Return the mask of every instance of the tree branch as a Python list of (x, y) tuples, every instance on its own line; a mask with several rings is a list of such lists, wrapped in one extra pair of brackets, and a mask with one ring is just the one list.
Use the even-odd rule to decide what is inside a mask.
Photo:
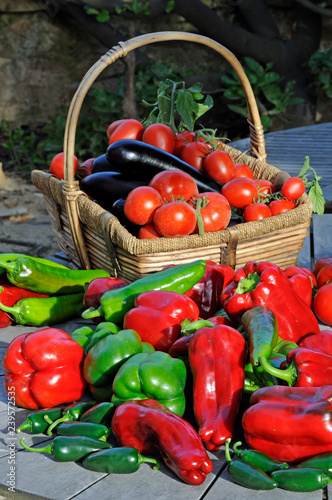
[(306, 0), (292, 0), (309, 10), (323, 16), (332, 17), (332, 10), (327, 9), (316, 5), (311, 2), (312, 1)]

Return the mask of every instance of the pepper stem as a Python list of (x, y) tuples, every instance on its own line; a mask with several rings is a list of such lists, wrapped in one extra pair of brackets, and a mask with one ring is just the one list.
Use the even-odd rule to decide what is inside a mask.
[(0, 310), (4, 311), (5, 312), (9, 313), (15, 317), (16, 316), (20, 313), (20, 308), (17, 306), (12, 307), (8, 306), (5, 305), (0, 302)]
[(241, 456), (243, 452), (243, 450), (239, 450), (238, 447), (242, 445), (242, 443), (243, 442), (240, 441), (236, 442), (233, 446), (233, 450), (235, 454), (239, 457), (241, 457)]
[(227, 438), (225, 442), (225, 456), (227, 463), (231, 463), (232, 461), (232, 459), (230, 455), (230, 450), (229, 446), (231, 441), (231, 438)]
[(44, 415), (44, 417), (43, 417), (46, 422), (50, 425), (53, 424), (53, 420), (50, 419), (48, 415)]
[(246, 278), (241, 279), (238, 283), (236, 290), (237, 295), (238, 294), (244, 294), (251, 291), (255, 289), (257, 285), (260, 281), (260, 277), (258, 273), (254, 272), (255, 273), (248, 274)]
[(47, 430), (47, 435), (52, 436), (52, 432), (55, 427), (61, 423), (70, 421), (71, 419), (72, 418), (67, 415), (64, 415), (51, 423)]
[(26, 439), (22, 437), (20, 440), (20, 443), (23, 448), (29, 451), (37, 453), (47, 453), (51, 454), (51, 448), (52, 444), (49, 445), (42, 448), (38, 448), (38, 449), (27, 446), (24, 442), (25, 440)]
[(202, 203), (202, 198), (198, 198), (196, 201), (196, 216), (198, 228), (198, 232), (199, 236), (203, 236), (205, 232), (204, 229), (204, 225), (201, 213)]
[(138, 463), (139, 465), (143, 463), (151, 463), (155, 464), (153, 468), (155, 470), (159, 470), (160, 466), (160, 463), (155, 459), (147, 457), (144, 456), (139, 453), (138, 454)]
[(98, 309), (91, 307), (82, 312), (81, 316), (86, 319), (103, 316), (103, 313), (101, 305)]
[(294, 363), (291, 363), (288, 368), (284, 370), (277, 368), (273, 366), (267, 361), (265, 357), (260, 357), (259, 360), (260, 364), (264, 371), (278, 378), (287, 382), (289, 386), (294, 386), (296, 382), (297, 378), (297, 371)]
[(201, 328), (206, 327), (213, 327), (214, 325), (213, 323), (207, 320), (201, 319), (191, 323), (186, 321), (188, 321), (189, 320), (184, 320), (181, 324), (181, 335), (186, 336), (188, 336), (195, 332)]

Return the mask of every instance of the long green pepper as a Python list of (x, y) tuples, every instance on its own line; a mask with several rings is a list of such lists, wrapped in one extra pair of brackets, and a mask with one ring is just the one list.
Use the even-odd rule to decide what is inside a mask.
[(36, 261), (28, 257), (20, 257), (12, 261), (6, 262), (0, 261), (0, 265), (7, 270), (7, 277), (11, 283), (21, 288), (51, 295), (63, 295), (81, 292), (84, 293), (85, 289), (85, 284), (91, 282), (94, 278), (109, 277), (109, 273), (103, 270), (76, 270), (56, 267)]
[(82, 317), (87, 319), (97, 317), (104, 316), (106, 320), (122, 326), (122, 322), (125, 315), (134, 305), (136, 297), (143, 292), (154, 290), (163, 290), (174, 291), (180, 293), (184, 293), (194, 286), (204, 276), (206, 265), (206, 260), (198, 260), (191, 263), (179, 265), (147, 276), (139, 279), (122, 288), (109, 290), (103, 294), (100, 300), (100, 305), (99, 309), (89, 308), (82, 313)]
[(9, 314), (17, 324), (24, 325), (29, 325), (38, 327), (52, 325), (66, 321), (78, 316), (81, 311), (83, 304), (84, 293), (75, 293), (66, 295), (37, 298), (27, 298), (17, 301), (15, 305), (10, 307), (0, 303), (0, 310), (1, 310)]
[(296, 467), (287, 469), (274, 471), (270, 475), (271, 479), (276, 481), (278, 483), (278, 487), (289, 491), (302, 492), (309, 492), (318, 490), (323, 488), (332, 481), (332, 477), (319, 468), (311, 467)]
[(65, 408), (64, 406), (60, 407), (38, 410), (27, 415), (27, 416), (20, 426), (16, 428), (15, 432), (19, 433), (23, 431), (29, 434), (37, 434), (46, 432), (48, 428), (53, 422), (55, 420), (61, 417)]

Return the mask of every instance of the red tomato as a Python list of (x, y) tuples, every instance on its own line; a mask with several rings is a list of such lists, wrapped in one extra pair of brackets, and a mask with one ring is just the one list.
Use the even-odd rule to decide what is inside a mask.
[(243, 217), (245, 222), (247, 222), (259, 220), (269, 217), (272, 215), (269, 206), (264, 203), (257, 202), (259, 203), (253, 203), (248, 205), (244, 208)]
[(204, 159), (203, 164), (203, 168), (206, 174), (215, 180), (223, 184), (227, 182), (232, 179), (234, 167), (233, 161), (231, 157), (227, 152), (219, 150), (215, 150), (208, 154)]
[[(63, 161), (64, 153), (62, 152), (60, 153), (59, 153), (53, 157), (50, 163), (49, 170), (51, 174), (56, 176), (59, 180), (62, 180), (64, 176), (64, 168)], [(75, 176), (79, 166), (79, 162), (75, 155), (74, 157), (74, 163), (73, 167), (74, 175)]]
[(322, 258), (316, 261), (316, 262), (313, 269), (313, 274), (317, 277), (318, 274), (321, 268), (324, 267), (324, 266), (332, 263), (332, 257), (325, 257), (327, 258)]
[(79, 166), (76, 173), (76, 178), (79, 180), (81, 180), (91, 174), (92, 172), (93, 160), (94, 162), (95, 158), (89, 158), (80, 165)]
[(291, 177), (287, 179), (286, 179), (281, 188), (281, 193), (286, 199), (291, 200), (295, 200), (299, 198), (304, 194), (305, 190), (305, 184), (303, 180), (298, 177)]
[(188, 235), (192, 233), (196, 224), (196, 214), (194, 209), (185, 202), (175, 201), (176, 202), (167, 203), (159, 207), (156, 211), (153, 218), (153, 222), (158, 233), (165, 237), (180, 237)]
[(162, 200), (168, 202), (175, 201), (182, 198), (186, 201), (198, 194), (198, 188), (195, 181), (191, 175), (179, 170), (166, 170), (168, 171), (163, 171), (155, 175), (148, 184), (160, 193)]
[(142, 141), (166, 151), (172, 154), (174, 150), (175, 142), (175, 135), (172, 129), (168, 126), (164, 124), (160, 123), (156, 123), (148, 126), (144, 131), (142, 137)]
[(120, 124), (125, 122), (129, 120), (127, 119), (120, 119), (111, 123), (108, 127), (106, 131), (106, 134), (109, 139), (110, 136), (114, 131)]
[[(223, 230), (228, 226), (231, 216), (231, 208), (229, 203), (223, 195), (216, 192), (206, 192), (195, 196), (195, 200), (202, 199), (202, 205), (200, 211), (204, 228), (204, 232), (213, 232)], [(195, 208), (196, 206), (196, 201), (189, 200), (189, 204)], [(197, 222), (193, 233), (198, 234), (199, 230), (198, 224)]]
[(148, 224), (147, 224), (141, 227), (138, 232), (138, 239), (151, 239), (160, 238), (160, 235), (155, 228), (154, 224), (152, 223)]
[[(318, 288), (319, 288), (328, 282), (332, 281), (332, 263), (326, 265), (321, 268), (317, 275), (317, 284)], [(331, 306), (332, 308), (332, 303)]]
[(182, 149), (187, 143), (192, 142), (195, 140), (195, 133), (191, 131), (184, 131), (182, 132), (181, 132), (175, 136), (175, 144), (173, 154), (177, 156), (180, 156)]
[(254, 198), (254, 202), (259, 200), (264, 202), (264, 200), (268, 198), (272, 193), (276, 192), (276, 188), (274, 184), (271, 181), (263, 179), (258, 179), (254, 181), (256, 184), (257, 188), (256, 193)]
[(189, 142), (182, 148), (180, 158), (184, 161), (200, 171), (203, 171), (203, 162), (206, 155), (210, 152), (212, 148), (208, 144), (198, 141), (193, 142)]
[(250, 167), (246, 164), (242, 163), (237, 163), (239, 164), (234, 164), (233, 169), (233, 174), (232, 178), (245, 177), (247, 177), (251, 179), (254, 179), (254, 175), (253, 172)]
[(280, 200), (273, 200), (269, 205), (272, 215), (272, 216), (280, 214), (288, 211), (292, 209), (296, 206), (293, 202), (289, 200), (282, 199)]
[(253, 199), (256, 192), (256, 185), (254, 180), (244, 177), (233, 179), (222, 186), (221, 192), (227, 199), (232, 207), (237, 208), (243, 208), (247, 205), (253, 202)]
[(141, 122), (135, 119), (127, 119), (119, 124), (111, 134), (109, 138), (109, 145), (117, 141), (122, 139), (141, 140), (143, 134), (144, 128)]
[(141, 186), (132, 190), (127, 197), (124, 204), (124, 213), (128, 220), (139, 225), (144, 225), (152, 222), (154, 213), (158, 207), (162, 205), (163, 201), (158, 191), (151, 187), (147, 186)]
[(332, 282), (326, 284), (319, 288), (314, 297), (313, 304), (313, 309), (319, 321), (323, 322), (329, 326), (332, 326)]

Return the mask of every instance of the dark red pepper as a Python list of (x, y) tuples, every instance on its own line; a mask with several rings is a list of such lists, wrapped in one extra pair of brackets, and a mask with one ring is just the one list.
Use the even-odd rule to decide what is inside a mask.
[(281, 268), (270, 262), (249, 262), (243, 267), (238, 269), (235, 273), (232, 281), (224, 290), (221, 297), (222, 305), (232, 321), (240, 321), (244, 312), (257, 306), (265, 306), (271, 310), (277, 318), (279, 330), (279, 336), (284, 340), (288, 340), (293, 341), (298, 344), (303, 338), (309, 334), (319, 332), (319, 324), (312, 310), (299, 296), (295, 290), (289, 278)]
[(118, 441), (121, 446), (132, 446), (142, 453), (150, 455), (160, 454), (166, 465), (179, 477), (188, 484), (199, 485), (205, 481), (207, 475), (213, 471), (213, 465), (197, 433), (190, 423), (178, 416), (156, 400), (147, 399), (138, 401), (129, 401), (122, 404), (116, 409), (112, 422), (112, 429)]
[(181, 325), (183, 322), (190, 323), (198, 319), (199, 313), (199, 309), (195, 302), (185, 295), (176, 292), (159, 290), (155, 290), (142, 293), (135, 299), (135, 307), (128, 311), (124, 318), (123, 329), (133, 329), (139, 334), (143, 342), (148, 342), (157, 350), (167, 352), (176, 339), (181, 335)]
[[(48, 297), (48, 295), (35, 292), (23, 289), (11, 284), (4, 276), (0, 280), (0, 301), (3, 305), (11, 307), (15, 305), (19, 300), (26, 298), (31, 298), (35, 297), (44, 298)], [(0, 328), (6, 327), (11, 325), (13, 321), (4, 311), (0, 311)]]
[(236, 418), (239, 410), (244, 384), (245, 377), (246, 345), (244, 337), (234, 328), (224, 325), (206, 327), (197, 331), (190, 341), (188, 349), (189, 362), (193, 377), (193, 401), (195, 418), (199, 428), (198, 433), (208, 450), (217, 450), (229, 438), (233, 436)]
[[(88, 309), (88, 308), (92, 307), (97, 310), (100, 306), (100, 300), (103, 294), (107, 291), (125, 287), (130, 283), (122, 279), (114, 277), (106, 277), (104, 278), (97, 278), (93, 280), (87, 285), (83, 299), (84, 306)], [(105, 320), (103, 317), (97, 317), (91, 319), (97, 324)]]
[(206, 319), (213, 315), (220, 307), (220, 299), (222, 290), (231, 282), (235, 271), (229, 266), (225, 264), (217, 264), (213, 261), (207, 260), (207, 263), (204, 275), (192, 288), (185, 293), (185, 295), (192, 299), (199, 306), (199, 316), (204, 319)]

